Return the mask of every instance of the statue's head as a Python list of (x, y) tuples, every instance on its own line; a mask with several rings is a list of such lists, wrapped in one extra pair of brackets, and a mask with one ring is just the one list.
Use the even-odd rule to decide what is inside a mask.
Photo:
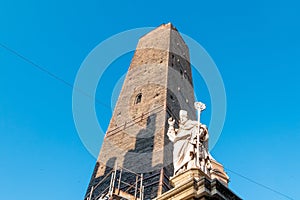
[(188, 119), (187, 111), (183, 110), (180, 110), (179, 115), (180, 119), (180, 123), (184, 124)]

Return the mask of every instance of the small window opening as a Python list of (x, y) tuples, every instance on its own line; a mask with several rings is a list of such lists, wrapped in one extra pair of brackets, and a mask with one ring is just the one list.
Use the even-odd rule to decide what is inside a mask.
[(170, 100), (171, 98), (172, 102), (175, 102), (175, 100), (173, 96), (171, 94), (170, 96)]
[(142, 98), (142, 94), (140, 93), (136, 96), (135, 103), (135, 104), (139, 104), (140, 103)]
[(151, 120), (150, 116), (147, 120), (147, 125), (150, 125), (151, 121)]

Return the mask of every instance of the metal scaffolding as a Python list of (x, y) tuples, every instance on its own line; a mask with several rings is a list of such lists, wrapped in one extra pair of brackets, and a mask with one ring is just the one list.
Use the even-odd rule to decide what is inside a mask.
[[(118, 167), (116, 163), (114, 168), (102, 178), (100, 182), (93, 186), (91, 188), (88, 194), (86, 195), (85, 200), (144, 200), (143, 174), (138, 174), (134, 172), (122, 167)], [(96, 196), (95, 191), (100, 187), (102, 191)], [(110, 177), (110, 182), (108, 186), (104, 189), (106, 182)], [(129, 176), (136, 181), (133, 181), (128, 182), (128, 179), (125, 178)]]

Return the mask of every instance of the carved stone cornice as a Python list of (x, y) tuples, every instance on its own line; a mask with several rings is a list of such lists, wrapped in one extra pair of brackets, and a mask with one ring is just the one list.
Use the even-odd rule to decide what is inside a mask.
[(199, 169), (190, 169), (186, 171), (173, 177), (171, 177), (170, 181), (174, 188), (157, 197), (155, 200), (201, 200), (242, 200), (238, 196), (233, 193), (229, 188), (217, 179), (211, 179), (203, 172)]

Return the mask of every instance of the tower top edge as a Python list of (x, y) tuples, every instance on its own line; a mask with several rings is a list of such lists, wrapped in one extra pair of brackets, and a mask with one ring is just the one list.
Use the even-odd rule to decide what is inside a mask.
[(168, 29), (173, 30), (177, 32), (178, 32), (178, 29), (170, 22), (166, 23), (164, 23), (153, 29), (153, 31), (159, 29)]
[(165, 51), (171, 52), (175, 54), (180, 55), (186, 59), (187, 60), (189, 60), (189, 51), (188, 47), (183, 38), (174, 25), (170, 22), (169, 23), (163, 24), (155, 28), (141, 37), (140, 37), (137, 45), (136, 50), (147, 49), (159, 49)]
[(156, 27), (152, 30), (144, 35), (143, 35), (139, 38), (141, 39), (145, 37), (154, 32), (162, 30), (167, 30), (174, 31), (178, 32), (177, 28), (170, 22), (168, 23), (164, 23)]
[(170, 22), (166, 23), (168, 24), (163, 24), (158, 27), (158, 28), (161, 27), (165, 28), (169, 28), (173, 30), (178, 31), (176, 27)]

